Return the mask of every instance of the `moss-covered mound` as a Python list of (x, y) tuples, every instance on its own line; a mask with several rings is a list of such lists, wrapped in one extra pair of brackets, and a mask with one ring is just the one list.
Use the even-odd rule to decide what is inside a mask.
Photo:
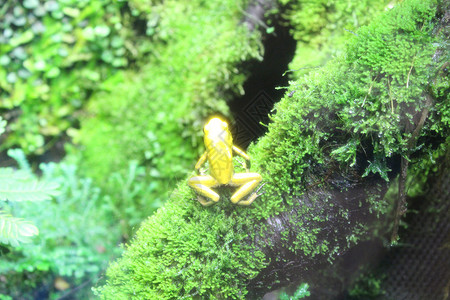
[[(207, 209), (196, 202), (196, 196), (183, 181), (164, 207), (143, 223), (135, 238), (128, 246), (122, 258), (112, 264), (108, 270), (106, 284), (96, 290), (105, 299), (172, 299), (195, 298), (227, 299), (256, 298), (272, 288), (297, 280), (309, 282), (318, 277), (317, 273), (359, 242), (373, 235), (372, 228), (378, 227), (378, 235), (384, 230), (380, 218), (386, 214), (390, 203), (381, 201), (389, 179), (399, 173), (398, 157), (419, 158), (442, 142), (449, 133), (448, 102), (448, 82), (441, 68), (448, 58), (440, 52), (442, 34), (436, 30), (440, 16), (435, 1), (409, 0), (378, 17), (370, 26), (360, 28), (349, 44), (345, 55), (333, 60), (322, 69), (291, 84), (290, 93), (276, 105), (268, 133), (250, 149), (253, 171), (260, 172), (265, 181), (264, 194), (248, 208), (234, 206), (229, 202), (230, 188), (219, 188), (222, 198), (220, 203)], [(421, 122), (425, 115), (427, 122)]]

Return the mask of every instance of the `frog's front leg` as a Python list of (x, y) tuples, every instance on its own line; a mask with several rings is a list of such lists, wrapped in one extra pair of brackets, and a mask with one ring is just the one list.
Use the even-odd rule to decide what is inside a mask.
[(194, 176), (190, 178), (188, 182), (189, 186), (193, 188), (198, 194), (198, 200), (202, 205), (207, 206), (211, 205), (218, 202), (220, 197), (215, 191), (210, 188), (220, 185), (219, 184), (216, 179), (209, 175), (197, 175), (199, 176)]
[(235, 173), (231, 180), (231, 184), (236, 186), (240, 186), (236, 192), (232, 195), (231, 200), (232, 203), (240, 205), (249, 205), (255, 200), (258, 195), (256, 192), (252, 193), (247, 199), (243, 200), (242, 199), (254, 190), (257, 185), (261, 182), (262, 178), (261, 174), (255, 173)]

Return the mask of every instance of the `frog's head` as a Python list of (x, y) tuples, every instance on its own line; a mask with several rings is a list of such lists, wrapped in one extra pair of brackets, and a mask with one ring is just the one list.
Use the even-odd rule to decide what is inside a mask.
[(218, 117), (214, 117), (210, 119), (204, 127), (204, 139), (205, 145), (215, 145), (225, 143), (226, 146), (231, 147), (232, 145), (232, 137), (227, 122)]

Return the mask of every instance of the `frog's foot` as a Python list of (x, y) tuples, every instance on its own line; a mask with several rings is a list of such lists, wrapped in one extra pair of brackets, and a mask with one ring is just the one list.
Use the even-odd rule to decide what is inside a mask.
[[(233, 175), (231, 180), (231, 184), (235, 186), (240, 186), (236, 192), (232, 195), (231, 200), (232, 203), (242, 205), (250, 205), (258, 196), (257, 192), (252, 192), (257, 185), (261, 182), (262, 178), (260, 174), (256, 173), (237, 173)], [(245, 200), (243, 200), (244, 197), (251, 193), (253, 193)]]
[(253, 193), (245, 200), (241, 200), (235, 204), (240, 205), (248, 206), (252, 204), (251, 203), (259, 196), (257, 193)]
[(210, 206), (216, 203), (217, 202), (215, 202), (211, 200), (206, 199), (206, 198), (199, 195), (197, 199), (203, 206)]
[(258, 194), (259, 190), (267, 183), (263, 183), (261, 186), (246, 199), (245, 200), (241, 200), (237, 203), (235, 204), (239, 205), (243, 205), (247, 206), (251, 204), (255, 199), (265, 193)]

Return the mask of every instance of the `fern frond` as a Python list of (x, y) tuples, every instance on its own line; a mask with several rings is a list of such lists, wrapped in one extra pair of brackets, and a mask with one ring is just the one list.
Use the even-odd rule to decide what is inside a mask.
[(14, 181), (15, 182), (18, 180), (29, 180), (32, 178), (32, 174), (30, 172), (21, 170), (16, 170), (12, 168), (0, 168), (0, 182), (10, 181)]
[(7, 151), (7, 155), (14, 159), (17, 163), (19, 166), (20, 170), (31, 172), (31, 167), (29, 163), (23, 150), (19, 148), (15, 148), (17, 149), (10, 149)]
[(8, 244), (14, 247), (18, 246), (20, 242), (24, 243), (29, 242), (31, 237), (39, 234), (38, 228), (30, 222), (24, 220), (20, 218), (16, 218), (5, 212), (0, 210), (0, 243), (8, 245)]
[(51, 182), (40, 182), (36, 180), (25, 181), (17, 180), (13, 181), (9, 180), (0, 181), (0, 201), (39, 201), (50, 200), (52, 196), (56, 195), (57, 193), (58, 184)]

